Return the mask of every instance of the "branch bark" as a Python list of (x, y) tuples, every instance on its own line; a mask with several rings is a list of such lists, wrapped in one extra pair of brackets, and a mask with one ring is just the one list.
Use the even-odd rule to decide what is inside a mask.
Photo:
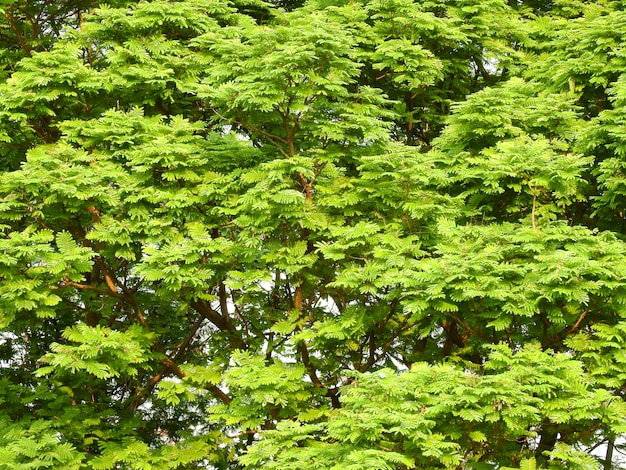
[(221, 314), (211, 307), (211, 305), (205, 301), (201, 300), (192, 300), (189, 305), (206, 319), (223, 332), (227, 333), (229, 341), (232, 347), (236, 349), (248, 349), (248, 346), (239, 335), (237, 331), (232, 324), (228, 316)]

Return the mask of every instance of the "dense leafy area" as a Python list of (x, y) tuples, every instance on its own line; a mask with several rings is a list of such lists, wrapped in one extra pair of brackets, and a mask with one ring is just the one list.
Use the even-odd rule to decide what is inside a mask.
[(626, 12), (621, 2), (572, 0), (549, 2), (488, 0), (368, 0), (265, 3), (257, 0), (47, 1), (4, 0), (0, 2), (2, 79), (0, 96), (0, 468), (119, 469), (218, 469), (617, 468), (626, 427), (626, 242), (626, 131)]

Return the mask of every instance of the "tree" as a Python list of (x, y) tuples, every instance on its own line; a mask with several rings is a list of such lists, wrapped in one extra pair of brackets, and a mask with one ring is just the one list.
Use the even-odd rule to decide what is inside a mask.
[[(38, 29), (48, 37), (25, 49), (14, 38), (7, 48), (13, 58), (0, 92), (0, 136), (6, 144), (0, 183), (0, 325), (2, 329), (0, 352), (0, 463), (8, 468), (313, 468), (317, 469), (510, 468), (597, 468), (599, 445), (618, 452), (625, 427), (624, 379), (625, 303), (622, 159), (623, 65), (623, 8), (614, 2), (558, 2), (542, 8), (533, 2), (453, 0), (412, 3), (404, 0), (288, 3), (286, 10), (259, 1), (157, 0), (106, 4), (55, 3), (57, 26)], [(51, 2), (6, 5), (26, 15), (28, 5), (51, 13)]]

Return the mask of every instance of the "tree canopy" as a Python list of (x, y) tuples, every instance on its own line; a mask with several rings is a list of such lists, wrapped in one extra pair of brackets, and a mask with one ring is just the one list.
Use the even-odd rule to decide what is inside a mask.
[(0, 469), (278, 469), (345, 470), (618, 468), (626, 429), (626, 9), (620, 1), (390, 0), (231, 0), (51, 1), (1, 0), (0, 13)]

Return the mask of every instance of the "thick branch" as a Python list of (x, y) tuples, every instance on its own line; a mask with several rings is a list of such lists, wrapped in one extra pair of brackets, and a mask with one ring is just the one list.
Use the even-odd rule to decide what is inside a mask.
[(190, 302), (190, 306), (193, 308), (205, 318), (222, 331), (227, 332), (233, 332), (233, 328), (228, 319), (225, 315), (222, 315), (210, 306), (207, 302), (200, 300), (194, 300)]
[(494, 78), (486, 69), (482, 61), (482, 58), (478, 57), (473, 57), (474, 61), (474, 63), (476, 66), (478, 71), (486, 82), (488, 83), (492, 83), (494, 82)]
[[(170, 365), (162, 361), (162, 363), (167, 366), (153, 377), (146, 385), (134, 398), (131, 404), (131, 407), (134, 411), (140, 403), (151, 393), (154, 388), (166, 375), (170, 370)], [(184, 340), (177, 348), (178, 350), (172, 362), (179, 360), (187, 350), (189, 346), (195, 337), (203, 321), (203, 318), (196, 321), (191, 331)], [(158, 349), (154, 349), (158, 352)]]
[[(203, 322), (204, 316), (195, 322), (190, 332), (187, 336), (177, 347), (178, 351), (173, 358), (166, 356), (161, 360), (161, 364), (165, 367), (158, 373), (145, 385), (143, 389), (136, 394), (129, 406), (131, 410), (136, 410), (138, 406), (142, 403), (160, 381), (168, 375), (173, 374), (182, 380), (186, 375), (178, 366), (177, 361), (183, 358)], [(233, 400), (218, 387), (208, 383), (204, 388), (212, 394), (217, 399), (228, 405)], [(154, 348), (155, 352), (161, 352), (158, 348)]]
[(304, 341), (301, 341), (297, 347), (302, 359), (302, 362), (306, 369), (309, 376), (313, 383), (317, 387), (323, 388), (324, 386), (321, 382), (317, 375), (315, 367), (310, 363), (310, 359), (309, 355), (308, 350)]
[(218, 289), (219, 291), (219, 299), (221, 314), (223, 316), (227, 316), (228, 314), (227, 299), (227, 294), (225, 286), (223, 282), (220, 282)]
[[(367, 337), (368, 357), (365, 363), (360, 360), (357, 368), (361, 373), (366, 371), (377, 361), (376, 352), (377, 348), (376, 341), (376, 337), (382, 333), (391, 319), (397, 311), (398, 303), (398, 299), (394, 298), (391, 303), (389, 311), (383, 320), (375, 325), (377, 327), (369, 333)], [(382, 351), (379, 357), (380, 359), (384, 356), (395, 339), (401, 332), (401, 327), (395, 329), (395, 333), (385, 346)]]
[(223, 332), (228, 333), (228, 338), (232, 347), (236, 349), (248, 349), (248, 347), (237, 331), (233, 326), (229, 318), (226, 314), (222, 315), (214, 309), (213, 309), (209, 303), (201, 300), (194, 300), (190, 302), (190, 306), (206, 319)]
[(359, 372), (366, 372), (376, 361), (376, 339), (374, 334), (370, 333), (367, 338), (368, 348), (368, 359), (364, 364), (360, 364), (358, 368)]
[[(317, 375), (315, 367), (311, 364), (308, 350), (304, 341), (303, 341), (298, 344), (297, 349), (301, 356), (303, 365), (304, 365), (308, 375), (314, 385), (319, 388), (325, 388)], [(333, 408), (337, 409), (341, 407), (339, 399), (339, 387), (327, 388), (326, 391), (325, 396), (331, 398), (331, 403)]]
[(8, 6), (7, 8), (5, 16), (9, 22), (10, 26), (16, 37), (21, 47), (28, 56), (31, 56), (32, 50), (24, 37), (20, 31), (18, 26), (17, 21), (13, 13), (14, 9), (12, 6)]
[[(231, 403), (232, 399), (220, 389), (216, 386), (210, 384), (205, 386), (205, 389), (222, 402), (227, 405)], [(161, 362), (175, 375), (182, 380), (186, 375), (174, 361), (170, 357), (165, 357)]]
[(191, 331), (183, 341), (177, 347), (177, 352), (174, 358), (175, 361), (178, 361), (187, 351), (191, 343), (195, 337), (199, 329), (203, 322), (204, 318), (199, 318), (194, 324)]

